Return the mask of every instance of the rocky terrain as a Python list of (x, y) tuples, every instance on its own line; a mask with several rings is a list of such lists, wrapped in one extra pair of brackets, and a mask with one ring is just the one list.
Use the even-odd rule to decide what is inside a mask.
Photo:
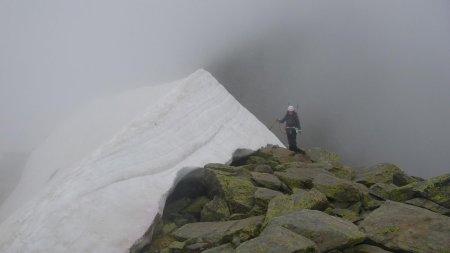
[(450, 253), (450, 174), (426, 180), (409, 176), (393, 164), (384, 163), (362, 168), (350, 168), (344, 165), (337, 154), (316, 148), (306, 150), (306, 155), (300, 155), (276, 146), (267, 146), (250, 155), (234, 161), (230, 164), (208, 164), (179, 183), (167, 200), (162, 217), (157, 218), (147, 234), (147, 242), (130, 252), (149, 253), (259, 253), (267, 252), (280, 253), (323, 252), (336, 253), (372, 253), (393, 252)]

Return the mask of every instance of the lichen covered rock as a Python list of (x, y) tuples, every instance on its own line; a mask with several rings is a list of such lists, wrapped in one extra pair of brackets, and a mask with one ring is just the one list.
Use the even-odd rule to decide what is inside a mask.
[(300, 189), (295, 189), (294, 194), (290, 195), (281, 195), (273, 198), (269, 203), (267, 213), (266, 212), (265, 224), (269, 223), (274, 217), (280, 216), (287, 213), (298, 211), (305, 209), (309, 209), (324, 210), (328, 205), (328, 201), (325, 195), (317, 190), (313, 189), (308, 191)]
[(270, 200), (278, 196), (284, 195), (281, 192), (265, 188), (262, 188), (258, 187), (255, 193), (255, 200), (256, 204), (260, 206), (267, 207), (268, 204)]
[(349, 247), (360, 243), (366, 239), (366, 235), (359, 231), (358, 227), (352, 223), (336, 217), (331, 216), (322, 212), (315, 210), (304, 209), (300, 211), (287, 214), (278, 217), (274, 217), (267, 226), (266, 229), (275, 226), (281, 226), (288, 229), (293, 232), (301, 235), (315, 242), (320, 252), (325, 252), (346, 247)]
[(380, 163), (373, 166), (364, 168), (360, 168), (355, 170), (355, 181), (363, 184), (369, 187), (377, 183), (393, 184), (397, 186), (403, 186), (416, 181), (416, 180), (411, 177), (407, 175), (398, 167), (392, 164), (386, 163)]
[(265, 173), (255, 172), (251, 172), (251, 174), (252, 178), (257, 185), (260, 186), (271, 189), (276, 190), (278, 190), (282, 188), (282, 182), (275, 176), (271, 174)]
[(236, 248), (236, 253), (249, 253), (251, 252), (260, 253), (313, 253), (317, 252), (317, 248), (314, 242), (306, 238), (287, 229), (280, 226), (275, 226), (264, 230), (259, 237), (253, 239), (245, 242)]
[(233, 236), (237, 236), (244, 241), (257, 235), (264, 218), (262, 215), (241, 220), (226, 221), (220, 222), (200, 222), (187, 224), (176, 230), (172, 234), (177, 240), (196, 242), (200, 241), (208, 243), (211, 245), (218, 245), (232, 241)]
[(404, 202), (407, 204), (408, 204), (424, 208), (434, 212), (439, 213), (445, 215), (450, 215), (450, 209), (446, 208), (431, 201), (424, 198), (415, 198)]
[(309, 189), (313, 187), (313, 179), (322, 174), (328, 175), (334, 177), (334, 175), (324, 169), (307, 167), (305, 168), (299, 167), (301, 168), (289, 168), (284, 171), (280, 172), (273, 173), (282, 181), (292, 189), (297, 188)]
[(231, 212), (241, 213), (245, 213), (251, 210), (254, 204), (254, 194), (256, 190), (256, 186), (252, 182), (251, 178), (246, 176), (238, 175), (223, 171), (210, 169), (206, 169), (205, 174), (205, 180), (212, 190), (212, 192), (221, 196), (227, 201), (229, 207)]
[(414, 188), (414, 191), (418, 193), (421, 196), (434, 202), (447, 208), (450, 208), (450, 174), (446, 174), (441, 176), (435, 177), (422, 182), (417, 183)]
[(319, 163), (328, 163), (332, 165), (333, 167), (338, 168), (343, 167), (343, 165), (341, 161), (341, 159), (336, 153), (332, 152), (326, 150), (321, 148), (316, 147), (314, 148), (310, 148), (306, 150), (306, 153), (309, 158), (313, 161)]
[(315, 188), (324, 193), (328, 198), (341, 202), (353, 203), (361, 200), (363, 196), (362, 187), (355, 183), (351, 181), (343, 179), (338, 178), (331, 175), (325, 174), (320, 174), (315, 177), (313, 181), (314, 188)]
[(226, 201), (222, 198), (218, 196), (215, 196), (214, 199), (204, 205), (200, 213), (201, 215), (200, 221), (220, 221), (225, 220), (230, 216), (230, 212)]
[(382, 206), (371, 213), (361, 222), (360, 227), (368, 236), (371, 240), (381, 245), (394, 251), (417, 252), (433, 252), (446, 253), (450, 252), (450, 217), (435, 213), (425, 209), (414, 206), (392, 201), (387, 201)]
[[(310, 252), (343, 253), (431, 252), (450, 253), (446, 238), (450, 238), (449, 207), (450, 174), (426, 180), (409, 177), (393, 164), (381, 164), (363, 169), (354, 169), (344, 166), (336, 154), (320, 149), (308, 149), (310, 157), (296, 154), (286, 149), (275, 146), (268, 147), (250, 152), (231, 165), (219, 164), (206, 164), (198, 182), (191, 182), (175, 189), (179, 193), (169, 198), (161, 221), (155, 225), (153, 241), (146, 251), (132, 251), (132, 253), (206, 253)], [(388, 200), (397, 200), (408, 204), (399, 203)]]

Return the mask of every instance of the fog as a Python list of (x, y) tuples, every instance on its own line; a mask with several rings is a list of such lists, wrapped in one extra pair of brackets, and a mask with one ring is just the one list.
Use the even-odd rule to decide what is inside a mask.
[[(364, 0), (247, 1), (115, 1), (107, 0), (87, 1), (38, 1), (0, 0), (0, 152), (30, 152), (51, 133), (74, 110), (91, 99), (146, 85), (175, 80), (185, 76), (199, 68), (208, 70), (245, 106), (269, 127), (276, 118), (282, 117), (289, 102), (298, 108), (304, 132), (298, 141), (302, 147), (319, 146), (335, 151), (341, 155), (345, 163), (351, 166), (368, 165), (379, 162), (393, 162), (412, 175), (428, 177), (450, 172), (450, 98), (450, 2), (443, 0), (424, 1), (420, 0)], [(277, 124), (271, 129), (286, 143), (285, 137)]]

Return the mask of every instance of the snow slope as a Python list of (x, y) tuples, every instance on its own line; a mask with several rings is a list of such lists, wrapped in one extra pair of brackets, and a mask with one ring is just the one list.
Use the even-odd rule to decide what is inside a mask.
[(162, 210), (165, 197), (180, 173), (186, 173), (191, 168), (201, 166), (210, 162), (227, 162), (236, 148), (256, 149), (268, 143), (283, 145), (274, 135), (235, 99), (207, 71), (199, 70), (188, 77), (174, 83), (143, 88), (94, 103), (76, 115), (34, 152), (15, 191), (1, 209), (0, 213), (5, 217), (9, 215), (0, 225), (0, 252), (125, 252), (146, 230), (157, 213)]

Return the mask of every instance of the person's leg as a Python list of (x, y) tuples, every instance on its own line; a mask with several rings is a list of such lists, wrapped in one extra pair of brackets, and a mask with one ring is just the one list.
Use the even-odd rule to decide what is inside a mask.
[(294, 129), (287, 129), (287, 135), (289, 147), (289, 151), (290, 150), (295, 152), (297, 150), (296, 141), (296, 133)]

